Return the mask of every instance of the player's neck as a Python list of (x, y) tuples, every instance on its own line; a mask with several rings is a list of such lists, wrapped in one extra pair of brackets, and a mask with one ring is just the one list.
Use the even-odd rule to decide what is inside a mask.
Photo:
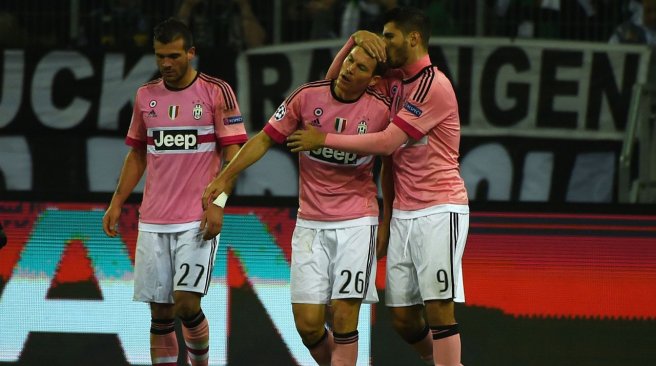
[(352, 102), (360, 98), (364, 91), (362, 90), (354, 92), (347, 90), (343, 88), (337, 83), (333, 83), (332, 90), (333, 95), (340, 101), (345, 102)]
[(404, 66), (401, 67), (403, 74), (404, 78), (409, 78), (419, 73), (422, 69), (431, 64), (431, 62), (426, 51), (410, 54)]
[(167, 87), (174, 89), (183, 89), (189, 86), (196, 79), (198, 72), (198, 71), (192, 68), (190, 68), (187, 72), (184, 77), (180, 79), (174, 84), (167, 83)]

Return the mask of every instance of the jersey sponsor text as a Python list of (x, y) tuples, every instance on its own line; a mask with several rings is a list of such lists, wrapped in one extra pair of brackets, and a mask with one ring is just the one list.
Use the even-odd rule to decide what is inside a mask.
[(357, 154), (331, 149), (333, 148), (323, 147), (309, 152), (309, 155), (314, 158), (324, 161), (332, 163), (343, 164), (351, 165), (356, 164), (358, 158)]
[(153, 140), (156, 150), (186, 150), (197, 149), (197, 143), (198, 139), (196, 130), (186, 129), (188, 130), (157, 130), (153, 131)]

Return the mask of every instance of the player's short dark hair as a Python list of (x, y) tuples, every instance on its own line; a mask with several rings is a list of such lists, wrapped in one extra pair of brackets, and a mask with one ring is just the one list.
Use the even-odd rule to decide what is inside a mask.
[(377, 61), (376, 64), (376, 66), (372, 74), (372, 76), (377, 76), (375, 75), (383, 76), (386, 74), (389, 69), (387, 62), (383, 62)]
[(174, 18), (170, 18), (161, 22), (154, 27), (153, 36), (154, 41), (157, 41), (165, 44), (170, 43), (182, 37), (184, 50), (187, 51), (194, 46), (193, 36), (189, 28), (182, 22)]
[(421, 35), (422, 41), (422, 45), (427, 49), (431, 31), (430, 20), (426, 13), (417, 8), (409, 6), (405, 7), (397, 7), (386, 12), (383, 19), (385, 24), (389, 22), (394, 22), (397, 27), (405, 34), (415, 31)]

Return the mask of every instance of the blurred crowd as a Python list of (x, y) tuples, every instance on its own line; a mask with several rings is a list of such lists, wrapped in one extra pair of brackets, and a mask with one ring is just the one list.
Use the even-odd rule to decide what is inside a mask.
[(56, 47), (122, 49), (151, 47), (151, 33), (153, 25), (172, 15), (188, 23), (194, 32), (198, 48), (218, 47), (233, 52), (268, 44), (348, 37), (356, 29), (380, 31), (382, 27), (382, 15), (386, 10), (399, 5), (411, 5), (424, 9), (432, 20), (434, 36), (479, 36), (560, 39), (618, 43), (655, 43), (654, 30), (656, 26), (656, 0), (86, 0), (80, 1), (2, 0), (0, 4), (0, 47)]

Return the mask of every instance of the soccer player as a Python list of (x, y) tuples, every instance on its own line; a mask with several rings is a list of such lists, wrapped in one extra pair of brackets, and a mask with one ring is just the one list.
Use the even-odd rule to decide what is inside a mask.
[(344, 48), (349, 49), (353, 44), (361, 45), (380, 58), (387, 58), (391, 67), (400, 69), (403, 74), (403, 87), (388, 89), (388, 93), (399, 102), (391, 124), (382, 132), (358, 136), (331, 134), (311, 128), (290, 135), (288, 146), (297, 151), (327, 147), (360, 154), (392, 155), (394, 183), (394, 200), (387, 260), (386, 287), (386, 303), (391, 309), (394, 327), (403, 339), (412, 345), (426, 363), (446, 366), (461, 365), (461, 342), (454, 312), (454, 302), (464, 302), (463, 274), (461, 264), (468, 232), (469, 220), (468, 198), (464, 183), (460, 176), (458, 160), (459, 154), (460, 126), (457, 101), (451, 84), (442, 72), (432, 65), (427, 51), (430, 27), (427, 16), (415, 8), (396, 8), (386, 14), (382, 42), (376, 34), (357, 31)]
[[(291, 280), (291, 300), (295, 324), (303, 342), (319, 365), (355, 365), (358, 351), (358, 315), (362, 302), (370, 303), (378, 301), (375, 285), (376, 260), (375, 253), (378, 213), (377, 191), (372, 172), (375, 157), (348, 153), (328, 148), (322, 148), (299, 154), (300, 185), (298, 217), (292, 239)], [(332, 131), (339, 134), (367, 134), (385, 129), (389, 122), (389, 99), (377, 93), (371, 88), (381, 77), (383, 66), (359, 47), (354, 47), (343, 62), (337, 78), (312, 82), (302, 85), (286, 98), (261, 131), (247, 142), (232, 161), (206, 189), (203, 200), (207, 205), (208, 230), (215, 234), (220, 228), (226, 196), (231, 192), (235, 176), (262, 157), (274, 143), (284, 143), (287, 136), (303, 126), (311, 125), (323, 131)], [(325, 307), (329, 302), (332, 308), (333, 320), (332, 333), (325, 328)]]
[(209, 356), (209, 327), (200, 305), (202, 296), (208, 292), (218, 238), (204, 238), (200, 226), (204, 213), (201, 205), (195, 203), (207, 184), (219, 171), (222, 156), (228, 162), (247, 138), (239, 108), (231, 87), (223, 81), (209, 76), (194, 69), (191, 62), (195, 55), (192, 34), (184, 24), (171, 18), (154, 27), (154, 50), (161, 77), (140, 87), (136, 94), (131, 122), (126, 141), (131, 148), (125, 160), (116, 190), (103, 219), (103, 229), (108, 236), (115, 237), (122, 205), (146, 171), (145, 188), (140, 212), (135, 264), (134, 300), (150, 303), (151, 313), (150, 345), (152, 365), (175, 365), (178, 357), (178, 345), (174, 329), (174, 317), (180, 318), (188, 355), (192, 365), (207, 365)]

